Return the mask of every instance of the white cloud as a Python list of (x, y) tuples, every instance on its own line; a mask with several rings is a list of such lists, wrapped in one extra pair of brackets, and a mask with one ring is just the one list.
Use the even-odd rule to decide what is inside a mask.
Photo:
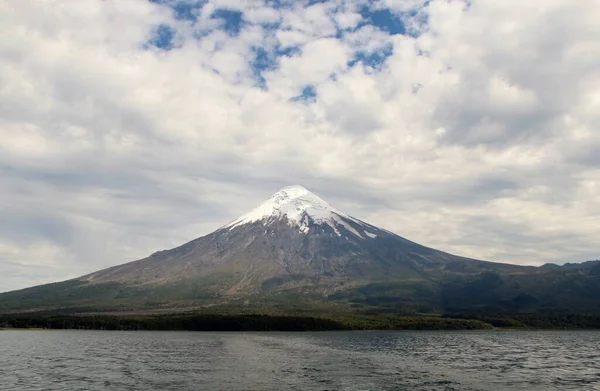
[(278, 30), (276, 34), (279, 41), (282, 47), (286, 48), (290, 47), (294, 47), (305, 44), (310, 41), (311, 37), (306, 35), (302, 32), (295, 30)]
[(333, 17), (335, 21), (340, 29), (350, 29), (355, 27), (362, 20), (362, 16), (356, 12), (349, 11), (347, 12), (341, 12), (335, 13)]
[[(418, 13), (427, 16), (428, 24), (405, 22), (421, 34), (414, 36), (392, 36), (367, 25), (338, 38), (336, 28), (357, 26), (356, 7), (340, 2), (273, 10), (262, 2), (211, 2), (200, 11), (198, 23), (175, 19), (167, 6), (154, 3), (82, 0), (76, 3), (57, 0), (51, 3), (27, 0), (0, 3), (0, 185), (0, 266), (0, 291), (72, 277), (174, 246), (223, 225), (284, 185), (298, 183), (309, 187), (341, 209), (421, 243), (463, 255), (490, 260), (534, 264), (556, 260), (575, 261), (598, 257), (597, 238), (600, 234), (600, 137), (600, 78), (599, 7), (589, 2), (555, 1), (541, 3), (489, 2), (432, 1)], [(263, 72), (267, 89), (260, 89), (250, 63), (257, 45), (271, 52), (278, 42), (282, 47), (301, 46), (294, 54), (277, 59), (278, 67)], [(241, 10), (247, 23), (236, 37), (219, 30), (210, 13), (219, 7)], [(177, 29), (178, 46), (169, 51), (143, 47), (161, 22)], [(358, 50), (368, 54), (385, 49), (390, 55), (381, 66), (348, 65)], [(290, 101), (308, 84), (316, 85), (317, 99), (311, 103)], [(424, 6), (422, 1), (387, 3), (397, 13)], [(281, 30), (273, 31), (252, 23), (271, 23), (281, 18)]]
[(335, 5), (334, 3), (317, 3), (308, 7), (304, 7), (299, 3), (292, 9), (286, 9), (282, 14), (282, 20), (281, 29), (286, 30), (294, 30), (299, 31), (312, 38), (331, 36), (336, 35), (335, 23), (330, 13)]
[(259, 6), (261, 7), (251, 8), (245, 11), (244, 18), (252, 23), (262, 23), (266, 24), (271, 23), (275, 23), (280, 22), (281, 16), (279, 11), (269, 7)]
[(282, 58), (280, 68), (273, 72), (269, 72), (268, 78), (270, 90), (283, 96), (288, 98), (299, 94), (303, 86), (311, 84), (317, 84), (326, 81), (333, 74), (344, 70), (350, 55), (348, 48), (337, 39), (329, 38), (323, 38), (308, 42), (297, 55)]

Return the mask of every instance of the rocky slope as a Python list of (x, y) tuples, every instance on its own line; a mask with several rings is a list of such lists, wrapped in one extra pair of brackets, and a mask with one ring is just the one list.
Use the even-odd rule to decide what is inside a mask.
[(158, 252), (145, 259), (97, 272), (80, 279), (93, 284), (116, 282), (132, 285), (167, 284), (192, 278), (209, 278), (218, 283), (212, 292), (224, 295), (259, 293), (265, 286), (313, 284), (315, 280), (335, 287), (336, 283), (392, 278), (414, 278), (443, 271), (459, 273), (501, 268), (518, 270), (513, 266), (482, 262), (459, 257), (423, 246), (345, 214), (301, 186), (291, 186), (280, 190), (256, 208), (216, 231), (171, 250)]

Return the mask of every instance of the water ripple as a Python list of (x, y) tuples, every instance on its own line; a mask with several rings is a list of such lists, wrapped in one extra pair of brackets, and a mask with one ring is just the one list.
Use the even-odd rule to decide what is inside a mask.
[(316, 390), (381, 391), (404, 390), (600, 390), (600, 332), (501, 331), (469, 332), (336, 332), (314, 333), (217, 333), (149, 332), (53, 331), (25, 331), (7, 330), (0, 333), (0, 390), (60, 390)]

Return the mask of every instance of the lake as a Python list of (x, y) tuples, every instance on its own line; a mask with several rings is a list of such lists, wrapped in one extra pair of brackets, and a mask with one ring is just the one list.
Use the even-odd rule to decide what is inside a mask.
[(592, 331), (368, 332), (262, 333), (76, 331), (0, 330), (0, 390), (236, 390), (495, 390), (600, 390), (600, 332)]

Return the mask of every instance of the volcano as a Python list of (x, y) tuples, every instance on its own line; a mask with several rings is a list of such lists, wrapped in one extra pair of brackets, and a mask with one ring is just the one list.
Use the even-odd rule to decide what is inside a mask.
[(344, 213), (301, 186), (289, 186), (278, 191), (254, 209), (212, 233), (170, 250), (157, 252), (147, 258), (87, 275), (80, 279), (94, 284), (114, 282), (138, 285), (153, 284), (166, 284), (193, 279), (210, 280), (216, 282), (202, 287), (220, 295), (243, 295), (260, 293), (266, 287), (272, 288), (276, 285), (301, 285), (302, 281), (309, 285), (315, 282), (331, 285), (345, 281), (417, 277), (447, 269), (459, 271), (467, 263), (483, 269), (491, 264), (459, 257), (420, 245), (388, 231), (374, 226)]
[[(72, 280), (0, 294), (0, 309), (59, 308), (121, 308), (186, 307), (259, 303), (266, 305), (307, 302), (336, 302), (400, 306), (438, 308), (465, 304), (466, 306), (489, 305), (511, 306), (514, 300), (530, 303), (538, 303), (532, 293), (539, 295), (548, 294), (547, 280), (566, 277), (566, 272), (483, 261), (461, 257), (421, 245), (344, 213), (302, 186), (289, 186), (278, 191), (254, 209), (209, 234), (172, 249), (157, 252), (146, 258), (92, 273)], [(555, 300), (557, 292), (551, 292), (546, 300)], [(595, 284), (597, 279), (590, 277), (590, 284)]]

